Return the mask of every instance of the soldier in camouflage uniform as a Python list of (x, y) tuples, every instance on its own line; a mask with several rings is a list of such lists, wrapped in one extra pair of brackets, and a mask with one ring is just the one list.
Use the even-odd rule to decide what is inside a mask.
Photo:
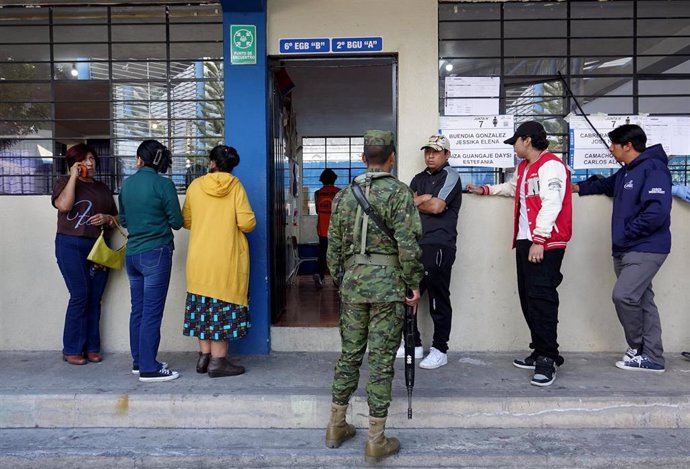
[[(366, 388), (369, 407), (369, 436), (365, 450), (366, 459), (374, 461), (398, 452), (400, 445), (397, 439), (384, 437), (385, 422), (391, 399), (391, 388), (394, 372), (394, 362), (403, 327), (404, 303), (415, 305), (419, 298), (419, 284), (423, 275), (421, 252), (418, 242), (421, 236), (421, 223), (410, 188), (389, 174), (395, 161), (395, 149), (392, 132), (368, 130), (365, 134), (363, 160), (367, 166), (366, 172), (355, 179), (383, 222), (395, 234), (393, 240), (364, 214), (353, 194), (352, 186), (338, 192), (334, 200), (328, 236), (327, 264), (335, 279), (340, 279), (341, 310), (340, 329), (342, 352), (336, 366), (332, 392), (331, 418), (326, 433), (326, 446), (337, 447), (355, 434), (354, 426), (346, 423), (345, 415), (350, 398), (358, 386), (359, 371), (367, 345), (369, 349), (369, 381)], [(407, 290), (412, 291), (412, 297), (406, 298)]]

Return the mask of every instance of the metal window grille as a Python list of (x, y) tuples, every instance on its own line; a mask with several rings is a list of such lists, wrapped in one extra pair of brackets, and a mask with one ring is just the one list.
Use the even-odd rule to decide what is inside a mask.
[(56, 178), (65, 173), (64, 153), (71, 144), (84, 142), (96, 147), (100, 160), (97, 177), (117, 193), (124, 178), (134, 171), (136, 149), (143, 140), (153, 138), (168, 146), (173, 155), (171, 177), (181, 193), (193, 178), (204, 172), (209, 149), (224, 140), (222, 35), (222, 12), (219, 5), (194, 4), (182, 6), (60, 6), (37, 8), (7, 7), (0, 9), (0, 194), (49, 194)]
[[(537, 120), (543, 123), (551, 141), (550, 150), (568, 160), (569, 126), (564, 117), (577, 109), (558, 78), (558, 71), (564, 76), (575, 96), (587, 113), (673, 115), (688, 115), (690, 101), (690, 0), (617, 0), (605, 2), (586, 0), (576, 2), (544, 1), (469, 2), (459, 1), (439, 1), (439, 59), (440, 115), (444, 110), (444, 79), (448, 76), (497, 76), (501, 78), (500, 112), (515, 115), (516, 121)], [(475, 183), (493, 183), (502, 180), (503, 172), (489, 168), (460, 167), (458, 171), (469, 174), (463, 179)], [(669, 163), (675, 183), (686, 184), (688, 180), (688, 156), (677, 156)], [(610, 174), (613, 170), (577, 170), (573, 180), (585, 179), (591, 173)]]

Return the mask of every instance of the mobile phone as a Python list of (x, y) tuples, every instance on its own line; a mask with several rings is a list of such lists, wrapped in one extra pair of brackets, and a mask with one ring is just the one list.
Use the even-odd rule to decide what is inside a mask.
[(79, 171), (79, 176), (82, 177), (87, 177), (88, 175), (88, 169), (85, 165), (81, 165), (81, 163), (78, 167)]

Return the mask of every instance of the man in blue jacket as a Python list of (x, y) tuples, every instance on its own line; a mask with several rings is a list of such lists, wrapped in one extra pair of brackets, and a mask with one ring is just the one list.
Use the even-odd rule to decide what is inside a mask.
[(605, 179), (584, 181), (573, 186), (573, 191), (582, 195), (605, 194), (614, 198), (612, 217), (612, 251), (614, 268), (617, 278), (612, 295), (613, 301), (629, 347), (621, 361), (616, 362), (616, 367), (627, 370), (640, 370), (660, 373), (665, 371), (659, 314), (653, 298), (652, 280), (664, 262), (671, 249), (670, 217), (671, 205), (671, 177), (668, 167), (668, 158), (660, 144), (646, 148), (647, 136), (638, 125), (623, 125), (608, 133), (611, 143), (609, 150), (623, 167), (613, 175)]

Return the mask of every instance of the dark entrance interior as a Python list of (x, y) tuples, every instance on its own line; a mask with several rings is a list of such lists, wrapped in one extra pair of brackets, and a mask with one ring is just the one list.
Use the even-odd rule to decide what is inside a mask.
[(318, 253), (317, 218), (314, 202), (314, 192), (320, 188), (319, 176), (325, 168), (333, 169), (338, 176), (335, 186), (346, 187), (354, 177), (365, 170), (361, 158), (363, 133), (369, 129), (397, 130), (396, 57), (368, 57), (301, 58), (297, 59), (274, 58), (271, 62), (271, 154), (273, 170), (271, 176), (273, 214), (271, 237), (273, 249), (271, 265), (272, 321), (273, 326), (300, 327), (336, 327), (339, 320), (339, 301), (336, 288), (328, 274), (322, 288), (313, 280)]

